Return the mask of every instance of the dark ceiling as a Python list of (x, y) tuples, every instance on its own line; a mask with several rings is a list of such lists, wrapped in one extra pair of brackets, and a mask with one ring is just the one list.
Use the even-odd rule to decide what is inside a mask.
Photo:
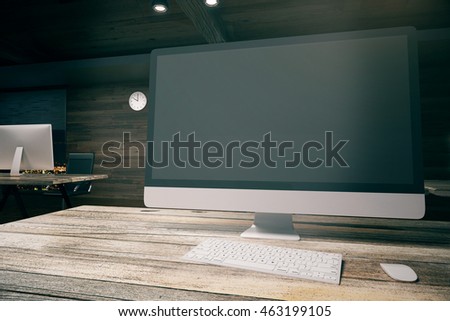
[(420, 30), (446, 28), (450, 28), (450, 1), (446, 0), (248, 0), (222, 0), (217, 8), (206, 8), (201, 0), (169, 0), (169, 11), (165, 14), (157, 14), (152, 11), (149, 0), (0, 0), (0, 66), (91, 58), (108, 57), (148, 53), (155, 48), (226, 41), (234, 41), (355, 30), (403, 26), (413, 26)]

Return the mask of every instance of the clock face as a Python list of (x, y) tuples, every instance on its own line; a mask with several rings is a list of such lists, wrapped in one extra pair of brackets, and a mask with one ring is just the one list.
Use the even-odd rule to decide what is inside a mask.
[(142, 110), (146, 106), (147, 102), (147, 98), (145, 94), (139, 91), (132, 93), (129, 98), (129, 105), (133, 110), (138, 111)]

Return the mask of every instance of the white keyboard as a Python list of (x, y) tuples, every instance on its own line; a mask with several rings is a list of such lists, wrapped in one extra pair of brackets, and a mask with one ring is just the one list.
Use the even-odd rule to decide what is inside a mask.
[(207, 239), (195, 247), (183, 256), (183, 258), (191, 261), (245, 269), (281, 275), (291, 277), (336, 284), (340, 283), (341, 268), (342, 262), (342, 254), (330, 253), (271, 246), (220, 239)]

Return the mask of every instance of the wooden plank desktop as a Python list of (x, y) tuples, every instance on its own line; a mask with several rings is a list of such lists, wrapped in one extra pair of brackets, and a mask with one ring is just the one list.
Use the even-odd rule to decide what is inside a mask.
[[(0, 300), (182, 300), (450, 300), (450, 222), (298, 215), (294, 216), (295, 226), (302, 236), (302, 241), (286, 241), (242, 239), (238, 235), (251, 224), (253, 214), (245, 213), (90, 206), (83, 206), (18, 221), (0, 226)], [(181, 257), (195, 245), (210, 236), (257, 243), (342, 253), (344, 262), (340, 286), (232, 268), (186, 262)], [(414, 283), (402, 283), (391, 279), (380, 269), (379, 262), (409, 264), (417, 273), (420, 279)]]
[(8, 174), (0, 174), (0, 185), (15, 185), (19, 186), (40, 185), (56, 185), (69, 183), (73, 183), (85, 181), (99, 180), (108, 178), (108, 175), (100, 174), (56, 174), (25, 174), (18, 176), (11, 176)]

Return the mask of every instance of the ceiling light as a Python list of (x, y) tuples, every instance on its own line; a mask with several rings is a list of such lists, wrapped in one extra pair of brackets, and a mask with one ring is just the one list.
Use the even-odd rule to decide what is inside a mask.
[(168, 9), (168, 5), (167, 0), (153, 0), (152, 3), (152, 7), (154, 11), (159, 13), (163, 13), (167, 12)]
[(210, 7), (214, 7), (218, 5), (219, 1), (217, 0), (205, 0), (205, 4)]

